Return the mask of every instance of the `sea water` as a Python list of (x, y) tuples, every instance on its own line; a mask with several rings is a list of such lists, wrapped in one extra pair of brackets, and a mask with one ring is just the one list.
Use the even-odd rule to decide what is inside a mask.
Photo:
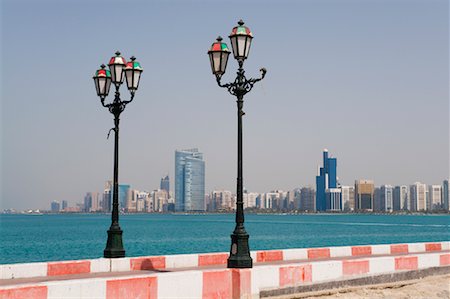
[[(250, 236), (249, 242), (251, 250), (337, 246), (352, 245), (441, 241), (450, 240), (450, 215), (375, 215), (359, 214), (263, 215), (247, 214), (245, 220), (245, 227)], [(102, 257), (107, 238), (107, 231), (111, 221), (110, 215), (102, 214), (49, 214), (47, 215), (0, 215), (0, 264), (81, 259), (86, 259)], [(130, 214), (120, 216), (120, 224), (123, 231), (123, 241), (127, 256), (162, 255), (187, 253), (228, 252), (230, 247), (230, 235), (234, 229), (235, 214), (184, 215), (180, 214)]]

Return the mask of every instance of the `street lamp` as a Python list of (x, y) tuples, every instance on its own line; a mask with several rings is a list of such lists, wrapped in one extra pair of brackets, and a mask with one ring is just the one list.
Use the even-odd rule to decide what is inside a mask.
[(212, 71), (215, 76), (219, 86), (228, 89), (229, 93), (237, 97), (238, 119), (238, 159), (236, 215), (236, 225), (231, 237), (231, 245), (230, 254), (227, 264), (228, 268), (252, 268), (252, 260), (249, 249), (248, 240), (249, 236), (244, 227), (243, 190), (242, 146), (242, 117), (245, 113), (243, 111), (243, 97), (252, 89), (254, 84), (264, 78), (266, 73), (266, 69), (261, 67), (261, 77), (256, 79), (251, 78), (247, 79), (244, 74), (245, 72), (243, 68), (244, 61), (248, 56), (253, 36), (249, 28), (244, 26), (244, 22), (240, 19), (238, 26), (234, 27), (229, 37), (232, 45), (233, 55), (238, 62), (239, 66), (236, 79), (233, 83), (221, 84), (221, 77), (225, 72), (230, 51), (225, 43), (222, 42), (220, 35), (213, 44), (208, 52), (210, 59)]
[[(104, 258), (119, 258), (125, 256), (125, 251), (123, 247), (122, 236), (122, 231), (119, 224), (118, 179), (118, 173), (119, 127), (120, 114), (124, 111), (126, 105), (133, 101), (135, 93), (138, 87), (141, 74), (143, 70), (139, 63), (135, 61), (135, 57), (131, 57), (128, 63), (120, 54), (120, 52), (115, 52), (116, 56), (112, 57), (108, 65), (109, 71), (105, 65), (101, 65), (101, 69), (97, 70), (93, 78), (98, 96), (100, 97), (102, 106), (107, 108), (114, 116), (114, 128), (110, 129), (114, 132), (115, 137), (114, 158), (113, 199), (112, 222), (108, 232), (107, 244), (104, 253)], [(126, 101), (121, 101), (119, 90), (125, 76), (127, 87), (131, 94), (130, 100)], [(111, 103), (105, 104), (105, 99), (109, 91), (112, 82), (115, 86), (115, 98)]]

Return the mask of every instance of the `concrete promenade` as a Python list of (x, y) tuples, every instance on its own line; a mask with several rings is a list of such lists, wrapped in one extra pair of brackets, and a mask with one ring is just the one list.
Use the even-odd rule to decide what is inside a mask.
[(227, 253), (193, 254), (125, 258), (117, 259), (99, 259), (57, 262), (0, 265), (0, 299), (17, 298), (198, 298), (256, 298), (280, 294), (287, 294), (310, 289), (319, 286), (323, 289), (339, 282), (362, 279), (369, 282), (383, 276), (390, 277), (403, 275), (406, 279), (410, 273), (441, 272), (450, 273), (450, 241), (442, 242), (313, 248), (290, 249), (250, 252), (255, 263), (253, 269), (226, 269)]

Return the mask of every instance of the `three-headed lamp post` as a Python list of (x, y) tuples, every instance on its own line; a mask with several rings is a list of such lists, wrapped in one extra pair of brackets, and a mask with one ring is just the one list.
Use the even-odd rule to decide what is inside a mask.
[[(135, 93), (138, 88), (141, 74), (143, 70), (139, 62), (138, 63), (133, 56), (128, 63), (120, 54), (120, 52), (115, 52), (116, 56), (112, 57), (108, 65), (109, 71), (104, 64), (97, 70), (93, 78), (95, 83), (97, 94), (100, 98), (102, 106), (107, 108), (114, 116), (114, 126), (111, 130), (113, 131), (115, 136), (114, 151), (113, 191), (112, 216), (112, 222), (108, 232), (108, 237), (106, 247), (104, 250), (104, 258), (116, 258), (125, 257), (125, 252), (122, 240), (122, 231), (119, 224), (118, 179), (119, 149), (119, 125), (120, 115), (124, 110), (127, 104), (133, 101)], [(119, 89), (125, 78), (127, 85), (131, 95), (129, 100), (121, 101)], [(108, 96), (111, 83), (115, 85), (115, 93), (114, 100), (109, 103), (105, 103), (105, 98)]]
[(217, 82), (220, 87), (227, 88), (230, 94), (237, 97), (238, 136), (237, 147), (238, 156), (237, 160), (237, 186), (236, 217), (236, 225), (231, 237), (231, 242), (230, 255), (227, 262), (228, 268), (252, 268), (252, 262), (248, 242), (249, 236), (244, 227), (243, 190), (242, 143), (242, 117), (245, 113), (243, 111), (244, 95), (251, 91), (255, 83), (265, 78), (266, 68), (261, 68), (261, 77), (256, 79), (251, 78), (247, 80), (243, 66), (244, 62), (248, 57), (249, 52), (253, 36), (249, 28), (244, 26), (244, 22), (240, 20), (237, 26), (233, 28), (229, 37), (231, 42), (233, 54), (239, 65), (236, 78), (233, 82), (222, 84), (221, 81), (222, 76), (225, 72), (230, 51), (220, 36), (217, 39), (212, 45), (208, 52), (211, 64), (212, 72), (216, 77)]

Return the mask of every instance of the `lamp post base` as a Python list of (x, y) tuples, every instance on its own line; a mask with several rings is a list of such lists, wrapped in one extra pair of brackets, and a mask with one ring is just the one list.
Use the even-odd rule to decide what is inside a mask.
[(125, 251), (123, 247), (122, 236), (122, 231), (120, 228), (116, 227), (111, 227), (108, 231), (108, 236), (106, 248), (104, 250), (104, 257), (107, 258), (118, 258), (125, 257)]
[(249, 235), (247, 234), (239, 234), (233, 233), (231, 236), (232, 243), (231, 246), (230, 255), (227, 262), (227, 268), (252, 268), (252, 259), (250, 255), (249, 247), (248, 243)]

